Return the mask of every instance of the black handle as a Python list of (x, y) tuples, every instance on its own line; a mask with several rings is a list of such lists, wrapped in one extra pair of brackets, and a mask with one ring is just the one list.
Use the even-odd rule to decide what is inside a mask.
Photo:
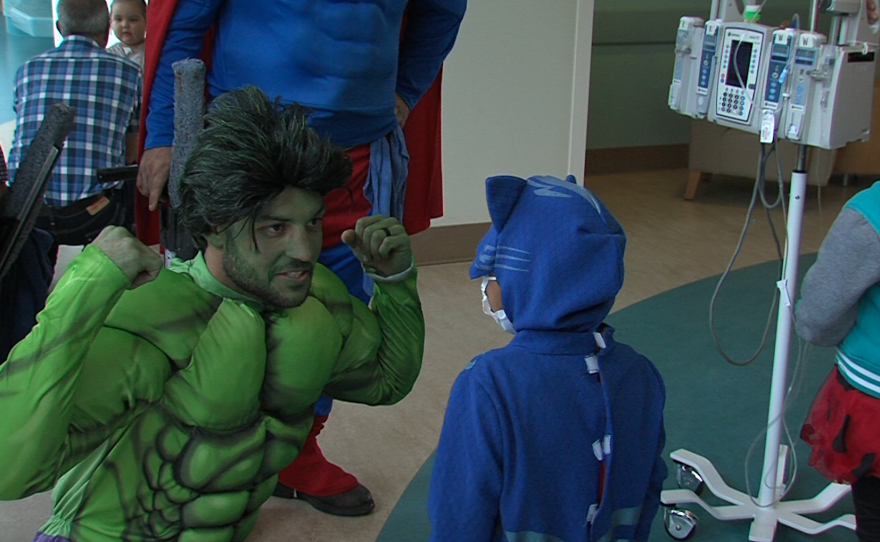
[(131, 165), (115, 167), (101, 168), (97, 170), (97, 179), (99, 183), (110, 183), (114, 182), (136, 180), (138, 173), (138, 166), (136, 163)]

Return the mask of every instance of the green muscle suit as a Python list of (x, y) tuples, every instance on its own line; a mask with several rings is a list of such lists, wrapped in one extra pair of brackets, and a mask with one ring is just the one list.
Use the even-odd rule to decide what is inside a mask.
[(313, 421), (313, 405), (322, 393), (341, 400), (371, 404), (393, 404), (409, 393), (420, 370), (424, 341), (424, 326), (414, 273), (399, 283), (377, 284), (371, 309), (349, 295), (339, 278), (320, 265), (316, 268), (309, 297), (297, 308), (271, 313), (217, 282), (209, 273), (201, 255), (191, 262), (178, 262), (145, 286), (128, 291), (129, 280), (100, 249), (90, 246), (74, 260), (38, 318), (38, 326), (14, 349), (0, 371), (0, 499), (19, 499), (54, 487), (54, 513), (41, 534), (79, 542), (155, 541), (204, 542), (244, 540), (255, 525), (259, 506), (271, 496), (279, 471), (296, 458)]

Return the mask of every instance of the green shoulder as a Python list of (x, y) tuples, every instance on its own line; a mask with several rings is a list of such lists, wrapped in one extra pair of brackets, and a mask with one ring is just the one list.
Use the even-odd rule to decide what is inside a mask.
[(199, 287), (189, 275), (163, 269), (157, 278), (144, 286), (125, 292), (112, 310), (105, 322), (105, 327), (123, 330), (145, 339), (163, 351), (172, 360), (186, 363), (208, 323), (222, 302), (222, 298), (214, 295)]

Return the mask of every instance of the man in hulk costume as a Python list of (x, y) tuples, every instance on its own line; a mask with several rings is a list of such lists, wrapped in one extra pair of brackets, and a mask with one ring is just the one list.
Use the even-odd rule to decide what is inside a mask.
[(316, 136), (299, 107), (272, 104), (262, 92), (252, 86), (218, 97), (206, 118), (207, 124), (180, 180), (181, 212), (186, 225), (201, 239), (203, 250), (192, 262), (175, 261), (164, 271), (160, 257), (121, 228), (108, 228), (71, 263), (31, 333), (13, 349), (0, 374), (0, 499), (19, 499), (54, 487), (54, 513), (35, 540), (58, 542), (162, 541), (205, 542), (244, 540), (256, 523), (258, 507), (272, 495), (279, 472), (296, 457), (313, 421), (313, 405), (322, 393), (338, 399), (369, 404), (392, 404), (409, 393), (420, 370), (425, 332), (409, 238), (398, 220), (377, 215), (364, 218), (342, 236), (378, 283), (370, 307), (351, 297), (338, 277), (316, 263), (322, 244), (323, 195), (345, 184), (350, 167), (343, 150)]

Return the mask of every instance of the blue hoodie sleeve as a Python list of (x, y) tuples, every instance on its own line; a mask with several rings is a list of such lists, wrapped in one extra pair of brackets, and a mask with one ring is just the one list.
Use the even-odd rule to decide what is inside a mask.
[(174, 126), (174, 77), (172, 65), (176, 61), (189, 58), (200, 58), (205, 35), (214, 22), (224, 0), (178, 0), (173, 16), (169, 25), (153, 81), (146, 124), (145, 149), (169, 146), (173, 144)]
[(501, 426), (496, 405), (471, 370), (465, 370), (458, 378), (452, 388), (435, 460), (429, 493), (428, 513), (433, 529), (430, 542), (491, 542), (499, 522), (503, 450)]
[(466, 8), (466, 0), (410, 0), (408, 7), (408, 17), (399, 58), (398, 69), (397, 92), (410, 108), (414, 107), (436, 78), (442, 64), (454, 45)]
[(665, 444), (665, 430), (661, 423), (660, 433), (656, 453), (656, 458), (649, 483), (642, 506), (642, 511), (633, 540), (639, 542), (647, 542), (649, 538), (651, 527), (660, 505), (660, 497), (663, 485), (668, 473), (668, 469), (662, 454)]

